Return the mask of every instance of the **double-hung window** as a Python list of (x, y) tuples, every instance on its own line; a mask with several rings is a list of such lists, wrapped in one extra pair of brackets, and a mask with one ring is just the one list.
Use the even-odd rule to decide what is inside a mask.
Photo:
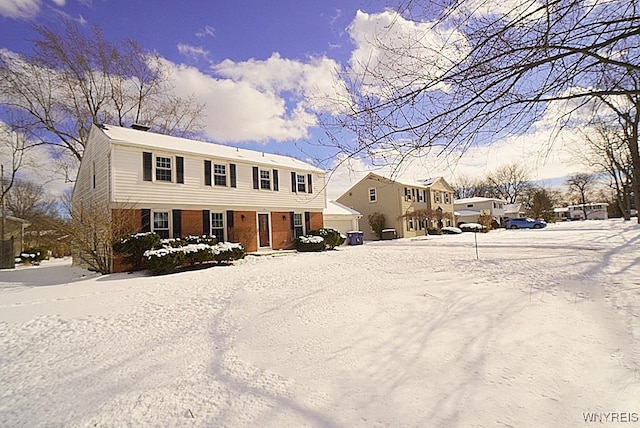
[(172, 180), (171, 158), (169, 157), (156, 156), (156, 181), (164, 181), (171, 182)]
[(159, 238), (165, 239), (169, 238), (169, 212), (153, 212), (153, 231), (161, 237)]
[(445, 193), (445, 203), (449, 204), (450, 202), (450, 195), (449, 193)]
[(294, 213), (294, 232), (295, 238), (302, 236), (304, 234), (303, 221), (303, 217), (301, 213)]
[(220, 212), (211, 213), (211, 235), (216, 236), (218, 242), (224, 242), (224, 214)]
[(220, 164), (214, 164), (213, 172), (214, 174), (214, 185), (219, 186), (227, 186), (227, 172), (226, 165)]
[(271, 188), (270, 170), (260, 170), (260, 188), (263, 189), (270, 190)]
[(306, 192), (306, 180), (304, 175), (297, 174), (297, 191), (300, 192)]
[(376, 202), (377, 200), (377, 195), (376, 188), (370, 188), (369, 191), (369, 201), (372, 202)]

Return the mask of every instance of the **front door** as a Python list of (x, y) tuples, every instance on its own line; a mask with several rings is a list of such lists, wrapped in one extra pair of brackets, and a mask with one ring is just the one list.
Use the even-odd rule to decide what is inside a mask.
[(270, 247), (270, 235), (269, 218), (269, 214), (258, 214), (259, 246), (263, 248), (266, 247)]

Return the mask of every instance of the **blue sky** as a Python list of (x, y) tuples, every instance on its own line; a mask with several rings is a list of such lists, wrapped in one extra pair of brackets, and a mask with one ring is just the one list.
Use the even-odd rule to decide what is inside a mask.
[[(328, 110), (317, 100), (334, 95), (336, 71), (341, 70), (352, 60), (377, 54), (367, 43), (376, 32), (398, 17), (385, 10), (385, 2), (376, 0), (228, 0), (224, 1), (114, 0), (0, 0), (0, 48), (23, 54), (29, 50), (33, 24), (54, 24), (66, 18), (88, 25), (98, 24), (110, 40), (133, 38), (145, 48), (159, 52), (173, 71), (177, 94), (182, 95), (196, 94), (199, 100), (207, 104), (206, 135), (214, 141), (303, 158), (331, 159), (336, 153), (316, 145), (323, 132), (316, 125), (317, 115)], [(556, 178), (572, 172), (567, 165), (572, 162), (565, 154), (557, 152), (534, 160), (528, 136), (514, 136), (489, 147), (479, 148), (458, 161), (423, 159), (407, 167), (406, 175), (414, 179), (443, 175), (452, 182), (458, 174), (480, 177), (503, 163), (520, 160), (535, 165), (534, 177), (542, 180)], [(370, 169), (367, 160), (354, 159), (348, 168), (341, 167), (332, 176), (328, 194), (334, 198)], [(399, 31), (406, 27), (414, 31), (422, 24), (400, 19)], [(322, 165), (327, 169), (334, 167), (336, 162), (327, 161)]]

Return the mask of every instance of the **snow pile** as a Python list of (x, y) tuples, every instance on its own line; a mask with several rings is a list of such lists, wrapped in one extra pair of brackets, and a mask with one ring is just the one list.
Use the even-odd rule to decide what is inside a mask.
[(261, 426), (266, 427), (343, 426), (583, 426), (586, 421), (613, 412), (629, 419), (640, 412), (640, 321), (640, 226), (619, 220), (550, 224), (546, 229), (434, 236), (418, 241), (402, 239), (341, 247), (337, 251), (247, 258), (232, 266), (154, 277), (140, 273), (99, 276), (71, 267), (68, 261), (46, 261), (40, 266), (0, 271), (0, 426)]

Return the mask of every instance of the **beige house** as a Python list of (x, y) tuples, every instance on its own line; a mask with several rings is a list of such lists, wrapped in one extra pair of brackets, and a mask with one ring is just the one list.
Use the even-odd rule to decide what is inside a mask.
[(453, 188), (442, 178), (413, 182), (406, 180), (397, 180), (384, 177), (374, 173), (370, 173), (362, 179), (337, 199), (338, 202), (361, 213), (363, 217), (360, 224), (365, 240), (378, 239), (368, 224), (368, 216), (377, 212), (383, 214), (385, 218), (385, 228), (395, 228), (398, 238), (421, 236), (426, 234), (427, 228), (450, 226), (455, 225), (453, 217), (454, 208), (453, 203)]
[(474, 223), (478, 221), (479, 216), (484, 214), (489, 215), (499, 224), (502, 224), (505, 217), (505, 205), (507, 205), (505, 200), (495, 198), (473, 197), (469, 198), (458, 199), (454, 201), (456, 216), (458, 223)]

